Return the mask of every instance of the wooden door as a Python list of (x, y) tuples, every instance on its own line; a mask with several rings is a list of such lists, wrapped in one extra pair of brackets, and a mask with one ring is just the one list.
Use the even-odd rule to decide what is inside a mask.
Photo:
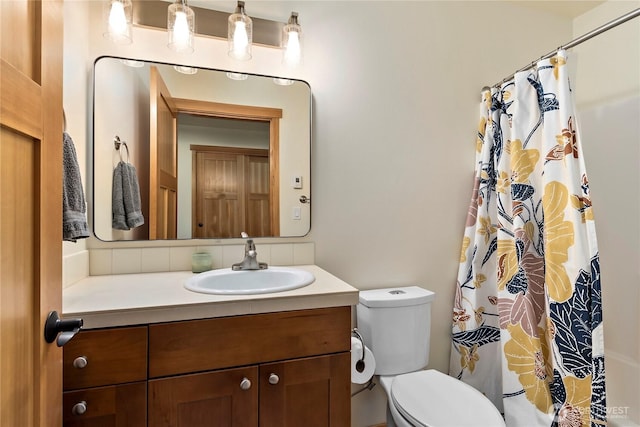
[(261, 237), (273, 236), (271, 228), (270, 191), (269, 170), (269, 160), (268, 155), (247, 155), (244, 162), (245, 186), (245, 209), (246, 213), (245, 230), (250, 236)]
[(258, 427), (258, 368), (254, 366), (241, 368), (172, 377), (149, 381), (148, 396), (149, 400), (148, 417), (149, 425), (155, 427), (173, 427), (177, 426), (200, 427)]
[(341, 427), (350, 425), (350, 352), (260, 365), (260, 427)]
[(54, 344), (47, 344), (42, 336), (45, 319), (51, 310), (61, 311), (62, 243), (62, 140), (63, 124), (62, 101), (62, 0), (25, 1), (0, 1), (0, 259), (0, 399), (0, 427), (56, 427), (62, 424), (62, 351)]
[(266, 237), (274, 235), (272, 231), (270, 167), (269, 154), (267, 150), (194, 145), (190, 148), (194, 151), (193, 210), (194, 214), (192, 231), (195, 238), (226, 238), (239, 237), (244, 230), (252, 237)]
[(149, 208), (149, 239), (173, 239), (177, 237), (177, 109), (168, 89), (156, 67), (151, 66), (150, 71), (150, 164), (149, 195), (150, 199)]
[(245, 221), (243, 189), (244, 185), (242, 172), (243, 168), (242, 157), (232, 153), (223, 153), (208, 151), (197, 151), (195, 155), (195, 198), (192, 204), (195, 212), (193, 234), (195, 238), (224, 238), (239, 237), (244, 228)]

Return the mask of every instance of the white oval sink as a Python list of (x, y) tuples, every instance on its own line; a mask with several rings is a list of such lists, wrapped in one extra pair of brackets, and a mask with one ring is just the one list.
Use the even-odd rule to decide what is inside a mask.
[(228, 268), (208, 271), (194, 276), (187, 280), (184, 286), (188, 290), (201, 293), (233, 295), (252, 294), (260, 294), (278, 292), (300, 288), (308, 285), (314, 282), (315, 278), (313, 274), (304, 270), (287, 267), (270, 267), (263, 270), (253, 270), (235, 271)]

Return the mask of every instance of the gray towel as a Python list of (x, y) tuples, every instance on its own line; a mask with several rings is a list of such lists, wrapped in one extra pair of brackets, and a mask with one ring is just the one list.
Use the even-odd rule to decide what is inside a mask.
[(86, 219), (86, 205), (79, 167), (75, 147), (72, 138), (65, 132), (63, 132), (63, 240), (67, 241), (76, 242), (76, 239), (86, 238), (90, 236), (88, 225)]
[(135, 166), (120, 160), (113, 172), (112, 203), (112, 228), (122, 230), (128, 230), (140, 226), (144, 224), (144, 218), (141, 209), (141, 204), (138, 179)]

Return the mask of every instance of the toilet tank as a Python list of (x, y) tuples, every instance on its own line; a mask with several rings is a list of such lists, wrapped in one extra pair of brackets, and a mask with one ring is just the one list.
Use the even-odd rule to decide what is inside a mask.
[(373, 353), (376, 363), (375, 375), (394, 375), (416, 371), (423, 368), (427, 365), (429, 357), (431, 303), (435, 297), (435, 293), (416, 286), (359, 291), (359, 303), (357, 307), (357, 327), (361, 334), (365, 343)]

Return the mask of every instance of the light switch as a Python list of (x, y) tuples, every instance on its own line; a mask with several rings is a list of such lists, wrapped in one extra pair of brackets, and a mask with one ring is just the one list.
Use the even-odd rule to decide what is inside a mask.
[(301, 218), (301, 208), (296, 206), (297, 207), (293, 207), (292, 214), (292, 219), (295, 220), (300, 220)]
[(293, 176), (292, 179), (292, 187), (295, 189), (303, 189), (302, 176)]

